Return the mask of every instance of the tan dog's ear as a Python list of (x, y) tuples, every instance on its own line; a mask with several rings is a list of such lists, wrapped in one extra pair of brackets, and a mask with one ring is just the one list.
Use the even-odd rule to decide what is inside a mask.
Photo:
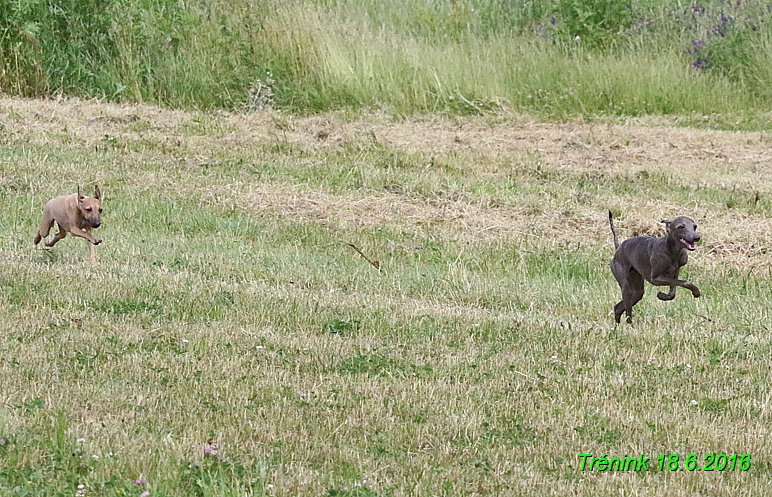
[(99, 188), (98, 185), (95, 185), (95, 191), (94, 198), (98, 200), (101, 200), (101, 193)]
[(77, 202), (80, 203), (84, 198), (80, 193), (79, 184), (77, 187)]

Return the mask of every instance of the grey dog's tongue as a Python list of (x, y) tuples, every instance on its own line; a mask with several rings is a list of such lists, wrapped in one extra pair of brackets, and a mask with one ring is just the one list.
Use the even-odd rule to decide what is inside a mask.
[(686, 240), (682, 239), (679, 240), (689, 249), (694, 251), (695, 245), (694, 243), (687, 242)]

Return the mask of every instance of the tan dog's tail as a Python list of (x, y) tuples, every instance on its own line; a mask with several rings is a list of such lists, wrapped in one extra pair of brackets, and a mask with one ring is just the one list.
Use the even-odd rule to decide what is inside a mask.
[(615, 230), (613, 222), (613, 216), (611, 211), (610, 210), (608, 211), (609, 217), (609, 222), (611, 230), (613, 235), (613, 239), (615, 247), (615, 249), (618, 249), (619, 245), (618, 239)]

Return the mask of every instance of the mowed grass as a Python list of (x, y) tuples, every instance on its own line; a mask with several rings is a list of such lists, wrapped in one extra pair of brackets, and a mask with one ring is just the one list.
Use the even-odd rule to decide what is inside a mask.
[[(655, 123), (547, 125), (518, 116), (459, 119), (419, 118), (397, 122), (381, 116), (332, 114), (295, 120), (283, 114), (200, 114), (88, 102), (2, 99), (0, 103), (0, 234), (0, 493), (7, 495), (75, 495), (138, 495), (310, 495), (389, 496), (412, 495), (763, 495), (772, 478), (769, 437), (772, 261), (772, 183), (767, 134), (696, 131)], [(614, 210), (620, 237), (661, 232), (660, 219), (686, 213), (696, 219), (704, 238), (683, 272), (703, 290), (700, 300), (681, 290), (674, 302), (659, 302), (651, 289), (634, 311), (635, 326), (614, 326), (611, 311), (620, 294), (607, 266), (613, 252), (605, 209)], [(90, 193), (95, 183), (102, 188), (105, 207), (98, 264), (91, 265), (84, 241), (69, 237), (50, 250), (31, 246), (44, 202), (80, 187)], [(657, 456), (671, 455), (751, 454), (752, 466), (748, 472), (659, 472)], [(579, 454), (651, 456), (650, 472), (580, 472)], [(354, 244), (381, 268), (377, 270), (346, 244)], [(217, 455), (203, 453), (214, 443)]]

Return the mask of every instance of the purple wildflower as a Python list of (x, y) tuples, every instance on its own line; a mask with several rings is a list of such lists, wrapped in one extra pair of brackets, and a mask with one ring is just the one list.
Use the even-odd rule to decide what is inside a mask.
[(150, 496), (150, 492), (148, 491), (146, 491), (141, 494), (140, 493), (140, 497), (148, 497)]
[(705, 7), (700, 4), (693, 4), (693, 13), (699, 14), (703, 14), (705, 11)]
[(696, 59), (692, 66), (694, 69), (698, 70), (702, 70), (707, 68), (708, 67), (708, 63), (707, 59), (701, 58), (697, 58), (699, 59)]
[(698, 53), (705, 45), (705, 41), (703, 40), (698, 39), (696, 40), (692, 40), (692, 47), (686, 50), (685, 53), (686, 54), (690, 55)]
[(143, 478), (139, 478), (134, 481), (134, 484), (139, 486), (143, 486), (147, 484), (147, 481)]
[(729, 21), (729, 20), (726, 16), (724, 12), (722, 11), (720, 15), (721, 22), (724, 24), (728, 23)]
[(205, 445), (203, 449), (205, 457), (206, 456), (215, 456), (217, 453), (217, 446), (214, 442), (208, 441), (206, 445)]
[(555, 16), (551, 17), (550, 21), (551, 25), (555, 26), (557, 21), (555, 17), (554, 17)]

